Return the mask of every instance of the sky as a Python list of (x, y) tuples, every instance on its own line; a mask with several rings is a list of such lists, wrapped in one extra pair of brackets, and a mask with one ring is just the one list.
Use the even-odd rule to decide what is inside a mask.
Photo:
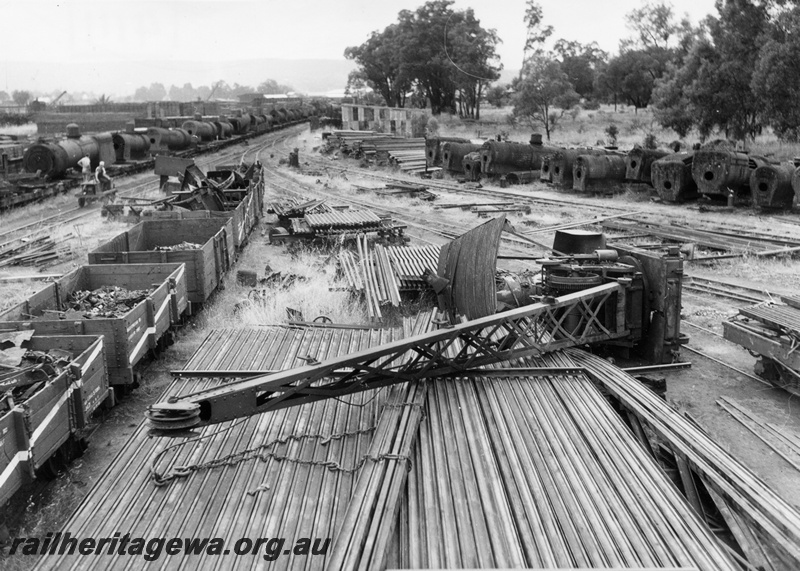
[[(145, 61), (153, 81), (180, 85), (188, 80), (197, 86), (214, 80), (186, 78), (185, 62), (203, 62), (211, 72), (227, 68), (234, 77), (226, 79), (230, 84), (245, 76), (246, 60), (263, 58), (344, 60), (344, 48), (363, 43), (370, 33), (396, 21), (399, 10), (418, 8), (423, 0), (0, 0), (3, 15), (2, 50), (0, 57), (0, 89), (77, 89), (82, 80), (88, 89), (112, 92), (126, 91), (128, 84), (143, 84), (138, 75), (145, 73), (140, 66), (132, 66), (126, 79), (126, 64)], [(620, 39), (629, 35), (623, 15), (642, 5), (642, 0), (539, 0), (544, 12), (544, 23), (554, 26), (554, 37), (587, 42), (595, 41), (606, 51), (615, 52)], [(525, 37), (523, 0), (456, 0), (455, 9), (472, 8), (484, 28), (494, 28), (503, 41), (497, 50), (506, 69), (519, 69)], [(677, 14), (686, 13), (694, 24), (714, 10), (714, 0), (671, 0)], [(238, 62), (236, 66), (219, 66), (220, 62)], [(72, 80), (60, 76), (69, 70)]]

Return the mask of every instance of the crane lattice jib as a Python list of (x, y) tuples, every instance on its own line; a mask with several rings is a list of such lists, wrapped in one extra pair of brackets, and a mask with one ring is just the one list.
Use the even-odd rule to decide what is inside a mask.
[(459, 324), (451, 327), (417, 335), (373, 348), (280, 372), (241, 380), (224, 386), (170, 398), (169, 402), (153, 404), (148, 412), (152, 427), (163, 430), (187, 428), (220, 422), (323, 399), (337, 397), (406, 381), (449, 374), (518, 357), (541, 354), (564, 348), (620, 338), (627, 335), (625, 312), (625, 287), (616, 281), (596, 287)]

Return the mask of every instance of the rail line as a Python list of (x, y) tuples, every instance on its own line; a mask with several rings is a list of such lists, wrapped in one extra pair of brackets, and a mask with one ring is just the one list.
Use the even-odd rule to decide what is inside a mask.
[[(321, 196), (382, 213), (396, 216), (406, 224), (422, 231), (434, 234), (443, 238), (450, 240), (463, 233), (465, 228), (444, 222), (439, 217), (435, 220), (410, 213), (410, 209), (395, 206), (389, 208), (353, 198), (307, 186), (297, 181), (287, 174), (272, 170), (266, 174), (267, 178), (266, 183), (270, 186), (299, 197), (311, 195)], [(517, 253), (529, 255), (532, 248), (539, 250), (549, 250), (548, 246), (536, 242), (530, 239), (513, 237), (504, 234), (501, 239), (513, 250)], [(437, 244), (421, 236), (415, 236), (420, 240), (429, 244)], [(297, 186), (297, 188), (286, 186), (287, 182)], [(280, 183), (276, 180), (280, 176)], [(448, 230), (441, 230), (445, 226)]]

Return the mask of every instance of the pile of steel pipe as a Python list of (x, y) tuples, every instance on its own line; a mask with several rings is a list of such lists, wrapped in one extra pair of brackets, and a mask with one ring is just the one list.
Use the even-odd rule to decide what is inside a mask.
[(647, 149), (640, 147), (636, 147), (629, 152), (626, 158), (627, 163), (625, 179), (630, 181), (651, 184), (651, 166), (653, 162), (670, 154), (671, 151), (651, 149)]
[(463, 157), (472, 152), (480, 151), (481, 145), (469, 143), (462, 143), (446, 142), (442, 144), (442, 167), (450, 172), (463, 173)]
[(692, 166), (694, 158), (694, 152), (683, 152), (668, 155), (653, 162), (651, 166), (651, 182), (661, 200), (672, 202), (680, 202), (698, 197), (697, 186), (692, 175)]
[(573, 189), (582, 192), (591, 191), (596, 192), (602, 191), (609, 192), (621, 189), (626, 177), (627, 162), (625, 156), (612, 154), (605, 155), (578, 155), (573, 165)]
[(762, 165), (752, 171), (749, 185), (751, 189), (754, 204), (760, 208), (769, 209), (790, 209), (793, 204), (795, 192), (792, 186), (792, 178), (795, 168), (793, 164)]
[(729, 192), (738, 193), (748, 189), (752, 172), (756, 167), (769, 165), (769, 161), (765, 158), (751, 155), (745, 153), (716, 148), (706, 148), (695, 152), (692, 168), (692, 174), (701, 194), (728, 196)]
[[(66, 529), (83, 537), (111, 537), (119, 528), (139, 537), (221, 537), (232, 546), (238, 538), (284, 537), (288, 548), (299, 537), (330, 539), (338, 533), (346, 507), (353, 494), (360, 472), (374, 462), (368, 454), (377, 422), (384, 411), (385, 395), (381, 392), (350, 395), (199, 429), (201, 438), (151, 438), (146, 424), (141, 424), (66, 524)], [(372, 329), (341, 329), (273, 326), (212, 331), (186, 366), (188, 373), (204, 368), (225, 371), (282, 370), (294, 367), (310, 353), (320, 361), (405, 337), (414, 325), (407, 318), (403, 327)], [(118, 553), (88, 559), (75, 551), (54, 551), (38, 562), (41, 569), (107, 569), (127, 566), (131, 569), (148, 569), (152, 562)], [(219, 378), (202, 377), (175, 381), (164, 396), (222, 386)], [(277, 560), (291, 569), (324, 565), (325, 556), (280, 553)], [(156, 461), (156, 470), (168, 477), (184, 466), (191, 466), (184, 474), (157, 486), (148, 468)], [(215, 567), (221, 557), (204, 552), (193, 557), (194, 568)], [(162, 555), (162, 563), (168, 567), (179, 566), (182, 556)], [(262, 544), (254, 558), (262, 562), (266, 547)]]

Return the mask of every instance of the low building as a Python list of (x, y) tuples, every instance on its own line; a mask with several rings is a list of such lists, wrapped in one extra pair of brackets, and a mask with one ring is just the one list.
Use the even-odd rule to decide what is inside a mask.
[(374, 106), (354, 104), (342, 104), (342, 129), (350, 130), (374, 131), (402, 135), (407, 137), (420, 136), (413, 132), (412, 118), (416, 115), (425, 114), (424, 110), (419, 109), (397, 108), (382, 106)]

